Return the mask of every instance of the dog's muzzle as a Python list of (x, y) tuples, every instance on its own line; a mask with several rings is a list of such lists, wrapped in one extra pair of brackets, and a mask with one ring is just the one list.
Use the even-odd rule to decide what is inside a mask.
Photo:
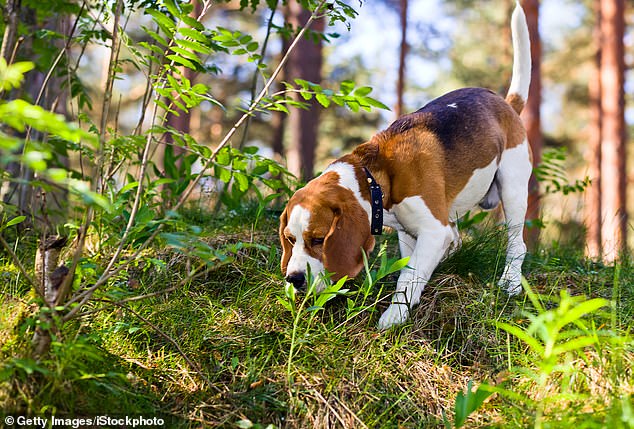
[(306, 287), (306, 278), (304, 273), (298, 272), (288, 274), (285, 280), (294, 286), (296, 290), (304, 290)]

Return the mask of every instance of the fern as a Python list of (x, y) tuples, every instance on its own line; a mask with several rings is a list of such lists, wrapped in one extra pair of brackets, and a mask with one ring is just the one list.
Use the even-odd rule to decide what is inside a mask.
[(589, 186), (591, 182), (590, 178), (586, 176), (582, 181), (578, 179), (572, 183), (569, 180), (565, 165), (567, 154), (566, 148), (549, 148), (544, 151), (542, 155), (542, 161), (534, 170), (534, 174), (538, 181), (546, 184), (545, 192), (554, 194), (560, 192), (566, 195), (571, 193), (582, 192)]

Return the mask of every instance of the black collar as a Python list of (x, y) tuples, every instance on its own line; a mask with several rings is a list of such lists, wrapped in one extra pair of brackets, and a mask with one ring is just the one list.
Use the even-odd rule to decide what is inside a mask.
[(381, 235), (383, 227), (383, 194), (380, 186), (366, 167), (362, 167), (366, 175), (370, 193), (371, 211), (371, 231), (372, 235)]

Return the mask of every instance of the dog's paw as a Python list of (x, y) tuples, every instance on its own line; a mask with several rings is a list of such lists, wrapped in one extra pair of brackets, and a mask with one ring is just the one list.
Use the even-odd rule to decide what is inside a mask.
[(409, 307), (405, 304), (391, 304), (381, 316), (377, 326), (381, 330), (385, 330), (397, 325), (404, 323), (409, 317)]
[(521, 278), (521, 274), (517, 275), (509, 275), (506, 271), (499, 281), (498, 286), (506, 290), (506, 291), (509, 296), (513, 296), (517, 295), (522, 292)]

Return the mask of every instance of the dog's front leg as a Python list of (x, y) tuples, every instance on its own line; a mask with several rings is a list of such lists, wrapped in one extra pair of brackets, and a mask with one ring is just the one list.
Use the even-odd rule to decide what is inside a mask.
[[(431, 228), (426, 228), (420, 231), (411, 254), (408, 266), (402, 270), (397, 283), (397, 287), (390, 305), (382, 315), (378, 323), (379, 329), (386, 329), (406, 321), (412, 308), (419, 303), (421, 293), (436, 267), (444, 255), (449, 245), (452, 241), (453, 235), (450, 226), (444, 226), (437, 221), (438, 225)], [(403, 247), (401, 245), (401, 252), (405, 253)], [(398, 238), (402, 241), (401, 233)]]
[(414, 251), (416, 244), (416, 238), (412, 236), (408, 233), (402, 230), (398, 230), (399, 247), (401, 258), (411, 257)]

